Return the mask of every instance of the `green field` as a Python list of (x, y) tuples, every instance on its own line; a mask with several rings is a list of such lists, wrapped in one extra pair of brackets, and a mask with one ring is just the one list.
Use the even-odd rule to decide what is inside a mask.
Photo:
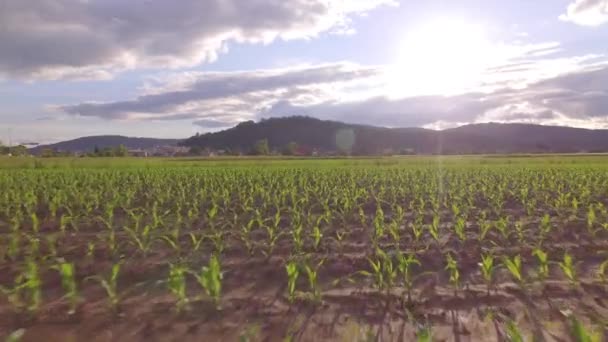
[(519, 340), (552, 340), (601, 341), (608, 322), (608, 155), (524, 155), (520, 156), (473, 156), (307, 159), (245, 158), (212, 158), (208, 159), (0, 158), (0, 337), (24, 333), (23, 340), (80, 341), (96, 335), (105, 340), (145, 341), (152, 335), (158, 340), (297, 341), (350, 341)]

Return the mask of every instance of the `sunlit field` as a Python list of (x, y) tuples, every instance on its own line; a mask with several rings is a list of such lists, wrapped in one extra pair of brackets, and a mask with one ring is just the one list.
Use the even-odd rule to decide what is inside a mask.
[(443, 341), (552, 340), (600, 341), (608, 316), (608, 156), (597, 155), (507, 156), (344, 158), (337, 159), (219, 158), (204, 159), (0, 158), (0, 337), (21, 335), (27, 341), (81, 341), (97, 335), (101, 341), (120, 340), (231, 341)]

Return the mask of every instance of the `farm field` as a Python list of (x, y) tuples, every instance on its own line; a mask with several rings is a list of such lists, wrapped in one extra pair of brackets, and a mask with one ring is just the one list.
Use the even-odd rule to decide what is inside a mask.
[(64, 159), (0, 158), (0, 338), (21, 336), (21, 341), (526, 341), (604, 341), (608, 324), (608, 156), (563, 156), (499, 157), (482, 156), (312, 160), (300, 159)]

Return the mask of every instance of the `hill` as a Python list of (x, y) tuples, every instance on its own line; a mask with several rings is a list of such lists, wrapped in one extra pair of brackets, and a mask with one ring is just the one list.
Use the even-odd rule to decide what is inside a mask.
[(295, 142), (301, 146), (322, 151), (339, 151), (337, 140), (353, 140), (348, 149), (354, 154), (376, 154), (405, 151), (421, 154), (464, 154), (487, 153), (543, 153), (608, 152), (608, 130), (594, 130), (566, 127), (525, 124), (506, 124), (494, 123), (474, 124), (438, 131), (420, 128), (390, 128), (351, 124), (334, 121), (327, 121), (306, 117), (270, 118), (259, 122), (248, 121), (226, 130), (194, 136), (180, 143), (190, 147), (196, 146), (205, 148), (237, 150), (243, 152), (248, 152), (257, 140), (266, 139), (272, 149), (281, 149), (290, 142)]
[(72, 140), (46, 145), (41, 145), (30, 149), (30, 152), (35, 154), (40, 151), (46, 148), (49, 148), (60, 151), (75, 152), (92, 152), (97, 147), (101, 149), (108, 147), (113, 147), (123, 145), (130, 149), (145, 149), (152, 148), (156, 146), (177, 145), (180, 140), (168, 139), (143, 138), (119, 136), (117, 135), (110, 135), (106, 136), (92, 136), (79, 138)]

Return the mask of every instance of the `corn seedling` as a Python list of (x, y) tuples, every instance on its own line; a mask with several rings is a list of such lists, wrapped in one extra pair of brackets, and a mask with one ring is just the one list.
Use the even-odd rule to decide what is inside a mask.
[(449, 280), (455, 290), (455, 294), (457, 294), (457, 292), (460, 287), (460, 274), (457, 262), (452, 256), (449, 252), (446, 257), (446, 264), (445, 271), (446, 269), (449, 273)]
[(479, 264), (480, 269), (483, 277), (486, 284), (488, 296), (490, 294), (490, 290), (492, 286), (493, 280), (493, 275), (495, 267), (494, 264), (494, 258), (491, 254), (482, 255), (482, 260)]
[(512, 342), (524, 342), (524, 340), (523, 336), (521, 332), (514, 321), (509, 319), (506, 323), (505, 328), (505, 330), (507, 341)]
[(461, 217), (458, 217), (455, 224), (454, 229), (455, 232), (460, 241), (463, 242), (466, 240), (465, 230), (466, 226), (466, 222), (465, 218)]
[(285, 266), (288, 279), (288, 297), (290, 302), (293, 302), (295, 298), (296, 283), (299, 275), (299, 269), (298, 265), (295, 261), (291, 260)]
[(548, 257), (547, 253), (543, 251), (537, 248), (533, 250), (532, 254), (536, 257), (538, 261), (537, 274), (538, 279), (542, 282), (543, 281), (548, 277), (549, 273), (549, 266)]
[(524, 285), (524, 278), (522, 268), (521, 256), (517, 254), (514, 258), (504, 257), (503, 260), (503, 265), (507, 268), (510, 273), (512, 278), (519, 284), (523, 287)]
[(604, 341), (602, 332), (600, 329), (596, 330), (590, 329), (584, 326), (574, 315), (569, 315), (570, 334), (573, 340), (577, 342), (599, 342)]
[(411, 268), (415, 265), (421, 266), (420, 261), (412, 253), (406, 256), (400, 252), (398, 255), (398, 269), (401, 274), (405, 288), (407, 293), (407, 297), (408, 303), (411, 303), (411, 294), (413, 287), (413, 278), (411, 272)]
[(59, 273), (61, 277), (61, 281), (63, 289), (66, 293), (65, 297), (69, 300), (70, 307), (69, 314), (75, 314), (77, 306), (80, 299), (75, 276), (75, 272), (74, 263), (61, 262), (54, 267)]
[(419, 326), (416, 332), (416, 341), (419, 342), (431, 342), (432, 340), (432, 331), (430, 326), (428, 325), (419, 325)]
[(108, 278), (106, 279), (98, 275), (86, 278), (86, 280), (93, 280), (98, 282), (102, 287), (105, 290), (110, 308), (115, 312), (117, 311), (120, 298), (119, 299), (118, 286), (118, 278), (120, 271), (121, 267), (121, 263), (115, 263), (112, 267), (111, 272)]
[(316, 266), (312, 267), (307, 262), (304, 266), (305, 271), (307, 275), (309, 286), (310, 291), (311, 289), (313, 299), (316, 303), (321, 301), (321, 293), (318, 282), (318, 271), (323, 264), (326, 259), (322, 259)]
[(183, 266), (174, 264), (171, 264), (169, 268), (169, 272), (167, 284), (168, 288), (173, 295), (177, 298), (176, 307), (178, 312), (181, 312), (186, 306), (189, 300), (187, 296), (186, 289), (186, 277), (185, 277), (187, 269)]
[(566, 252), (563, 257), (563, 261), (559, 262), (558, 264), (560, 268), (566, 277), (570, 282), (574, 286), (577, 282), (577, 278), (576, 267), (573, 260), (572, 256), (568, 253)]
[(202, 266), (200, 273), (192, 273), (195, 277), (200, 286), (204, 289), (205, 293), (210, 297), (216, 306), (217, 310), (221, 308), (220, 304), (222, 289), (222, 282), (223, 276), (219, 260), (216, 255), (212, 255), (207, 266)]

